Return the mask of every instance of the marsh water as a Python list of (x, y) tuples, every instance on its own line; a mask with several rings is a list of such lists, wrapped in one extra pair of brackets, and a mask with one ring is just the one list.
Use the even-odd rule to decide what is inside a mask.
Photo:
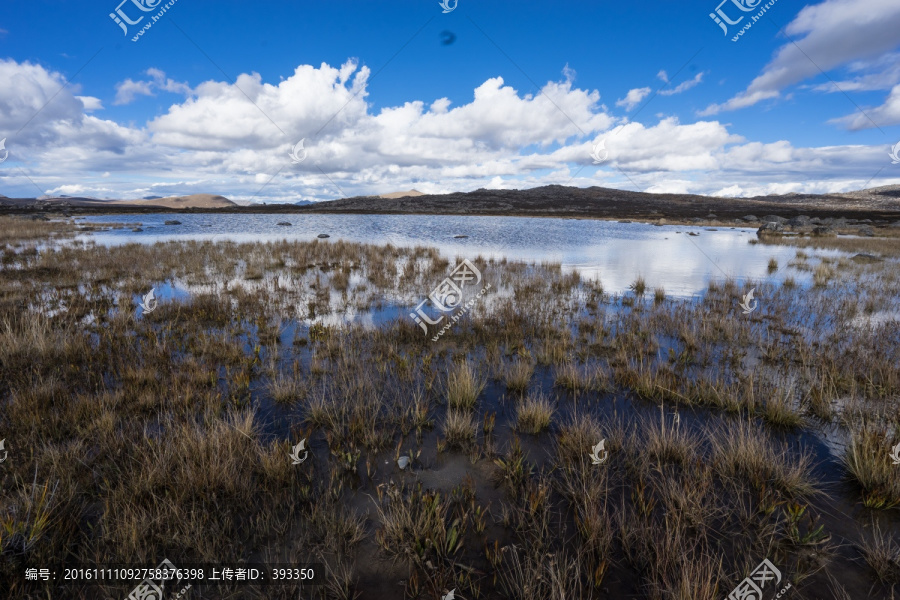
[[(81, 234), (77, 240), (112, 247), (126, 244), (189, 241), (227, 241), (239, 243), (316, 240), (321, 233), (330, 236), (321, 242), (343, 241), (406, 247), (431, 246), (452, 261), (478, 257), (533, 263), (559, 263), (564, 270), (577, 270), (584, 278), (600, 280), (606, 293), (625, 295), (637, 277), (643, 277), (649, 289), (664, 288), (668, 298), (694, 302), (703, 296), (711, 280), (729, 279), (777, 284), (790, 277), (799, 285), (811, 285), (811, 269), (796, 269), (789, 264), (797, 255), (796, 247), (757, 244), (756, 228), (671, 225), (581, 219), (419, 215), (182, 214), (168, 213), (145, 215), (106, 215), (78, 219), (93, 225), (110, 225), (110, 229)], [(339, 292), (332, 290), (332, 312), (285, 322), (280, 341), (289, 348), (295, 336), (315, 322), (333, 326), (349, 323), (373, 328), (405, 317), (420, 298), (387, 292), (385, 302), (359, 310), (342, 306)], [(198, 293), (210, 292), (208, 287), (174, 279), (153, 283), (161, 301), (185, 300)], [(262, 395), (260, 399), (270, 433), (285, 434), (288, 428), (286, 416)], [(846, 440), (833, 432), (819, 431), (819, 438), (835, 453), (842, 449)], [(252, 290), (267, 282), (239, 278), (230, 282)], [(818, 249), (806, 251), (813, 257), (840, 256), (843, 252)], [(771, 258), (778, 262), (778, 269), (769, 268)], [(503, 395), (499, 392), (486, 394), (496, 400)], [(511, 293), (501, 285), (500, 297)], [(142, 301), (136, 294), (133, 299), (136, 306)], [(544, 387), (554, 387), (549, 378)]]
[[(274, 242), (284, 240), (311, 241), (321, 234), (329, 235), (322, 243), (341, 241), (436, 248), (450, 260), (482, 257), (503, 260), (560, 264), (564, 270), (577, 270), (583, 278), (599, 279), (606, 293), (624, 295), (638, 276), (644, 279), (649, 289), (664, 288), (667, 296), (691, 302), (704, 296), (711, 280), (733, 279), (739, 282), (780, 283), (790, 276), (800, 286), (811, 285), (812, 270), (791, 267), (798, 248), (758, 243), (755, 228), (641, 224), (577, 219), (400, 215), (224, 215), (174, 214), (114, 215), (83, 218), (79, 221), (112, 228), (79, 235), (78, 241), (114, 247), (126, 244), (186, 241)], [(859, 506), (857, 490), (846, 483), (839, 460), (846, 441), (844, 433), (819, 426), (811, 426), (777, 434), (795, 450), (811, 453), (816, 464), (814, 475), (831, 493), (815, 505), (822, 521), (841, 546), (838, 560), (849, 564), (855, 557), (851, 544), (865, 521), (896, 529), (895, 514), (875, 515)], [(538, 366), (532, 382), (537, 389), (554, 392), (556, 412), (563, 421), (588, 403), (607, 420), (673, 419), (673, 414), (699, 437), (719, 416), (705, 407), (661, 406), (627, 392), (575, 394), (555, 387), (553, 368)], [(502, 492), (491, 483), (492, 466), (489, 460), (473, 464), (463, 455), (437, 452), (439, 430), (434, 428), (419, 442), (404, 438), (402, 447), (425, 448), (416, 467), (401, 473), (394, 467), (393, 452), (378, 457), (369, 480), (419, 481), (429, 487), (452, 489), (468, 474), (477, 474), (479, 499), (500, 506)], [(292, 343), (314, 321), (329, 325), (349, 321), (373, 325), (404, 318), (427, 290), (415, 291), (412, 299), (391, 294), (386, 303), (364, 310), (301, 317), (283, 322), (280, 369), (298, 357), (308, 368), (312, 351)], [(250, 397), (256, 407), (261, 434), (271, 439), (292, 439), (299, 424), (298, 414), (273, 402), (263, 379), (250, 385)], [(480, 402), (484, 413), (497, 417), (497, 448), (505, 447), (513, 435), (516, 410), (500, 380), (489, 381)], [(551, 438), (558, 432), (555, 424), (546, 433), (521, 439), (531, 461), (540, 466), (546, 462)], [(152, 283), (161, 299), (188, 297), (207, 289), (178, 279)], [(635, 594), (636, 582), (627, 571), (620, 569), (610, 575), (608, 590), (624, 597)], [(863, 569), (848, 567), (842, 579), (849, 588), (864, 595), (869, 582)], [(385, 583), (377, 563), (361, 565), (360, 581), (374, 589)], [(332, 451), (320, 434), (310, 438), (310, 453), (324, 464)], [(811, 257), (846, 256), (838, 251), (805, 250)], [(242, 286), (266, 286), (268, 274), (261, 279), (243, 279)], [(827, 593), (822, 585), (810, 587), (822, 597)], [(799, 328), (801, 316), (793, 315), (789, 321)], [(313, 272), (297, 276), (296, 282), (317, 275)], [(502, 532), (492, 524), (491, 534), (500, 539)], [(662, 339), (660, 355), (667, 350)], [(773, 258), (779, 267), (769, 268)], [(498, 285), (498, 295), (507, 292)], [(619, 308), (612, 302), (609, 311)]]
[[(330, 241), (342, 240), (361, 243), (435, 247), (448, 258), (473, 258), (477, 256), (518, 261), (560, 263), (565, 270), (575, 269), (585, 278), (599, 278), (607, 292), (623, 294), (640, 275), (650, 288), (663, 287), (669, 297), (687, 298), (702, 294), (711, 278), (779, 282), (789, 275), (802, 285), (809, 275), (780, 269), (772, 273), (767, 266), (772, 257), (783, 267), (797, 254), (794, 248), (749, 243), (756, 238), (755, 228), (732, 228), (677, 225), (658, 225), (579, 219), (464, 216), (396, 215), (254, 214), (247, 215), (177, 214), (113, 215), (83, 218), (84, 223), (129, 226), (81, 236), (81, 239), (109, 246), (131, 243), (186, 240), (222, 240), (250, 242), (286, 240), (310, 241), (325, 233)], [(171, 220), (181, 221), (179, 225), (164, 225)], [(838, 254), (818, 251), (818, 255)], [(144, 231), (131, 231), (138, 226)]]

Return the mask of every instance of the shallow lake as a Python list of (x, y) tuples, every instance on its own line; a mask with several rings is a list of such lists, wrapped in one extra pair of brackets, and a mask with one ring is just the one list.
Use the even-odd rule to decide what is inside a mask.
[[(238, 242), (289, 240), (309, 241), (324, 233), (331, 237), (326, 241), (344, 240), (361, 243), (435, 247), (450, 259), (482, 256), (530, 262), (557, 262), (565, 269), (576, 269), (586, 278), (599, 278), (607, 292), (624, 293), (639, 275), (643, 277), (650, 288), (663, 287), (670, 297), (690, 297), (702, 294), (711, 278), (778, 282), (791, 275), (802, 286), (809, 278), (809, 274), (786, 268), (797, 252), (795, 248), (749, 243), (756, 238), (756, 228), (716, 228), (680, 225), (656, 225), (610, 221), (552, 218), (410, 215), (253, 214), (249, 215), (173, 214), (111, 215), (81, 218), (85, 222), (96, 224), (139, 224), (144, 231), (134, 232), (129, 228), (105, 231), (78, 237), (108, 246), (182, 240), (227, 240)], [(768, 259), (775, 258), (781, 268), (773, 274), (768, 271)], [(818, 251), (814, 254), (836, 256), (837, 252)], [(164, 225), (167, 220), (179, 220), (181, 225)], [(290, 226), (277, 225), (289, 221)]]

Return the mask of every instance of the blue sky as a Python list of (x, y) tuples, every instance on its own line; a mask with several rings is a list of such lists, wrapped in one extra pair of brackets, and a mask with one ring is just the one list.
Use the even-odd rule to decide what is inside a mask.
[[(0, 19), (0, 139), (7, 138), (0, 156), (0, 193), (8, 196), (75, 195), (117, 199), (215, 192), (239, 201), (280, 202), (382, 193), (413, 188), (432, 193), (546, 185), (601, 186), (643, 191), (699, 193), (730, 197), (793, 192), (837, 192), (900, 182), (900, 167), (888, 156), (900, 139), (900, 4), (894, 0), (827, 0), (820, 2), (741, 0), (677, 3), (459, 1), (446, 15), (437, 0), (398, 2), (258, 2), (177, 0), (135, 41), (131, 40), (170, 0), (95, 0), (91, 2), (6, 0)], [(109, 15), (117, 10), (134, 22), (126, 36)], [(717, 10), (733, 22), (726, 35), (709, 15)], [(302, 138), (304, 160), (292, 162), (290, 151)], [(733, 37), (762, 10), (766, 12), (738, 38)]]

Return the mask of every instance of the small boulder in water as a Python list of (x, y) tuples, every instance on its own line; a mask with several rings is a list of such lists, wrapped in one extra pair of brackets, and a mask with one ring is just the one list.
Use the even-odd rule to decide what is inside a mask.
[(868, 253), (860, 253), (855, 255), (850, 259), (858, 263), (870, 263), (881, 262), (885, 259)]
[(769, 234), (779, 234), (783, 233), (784, 229), (783, 225), (775, 221), (766, 221), (759, 228), (757, 232), (758, 236)]
[(286, 221), (283, 221), (276, 224), (279, 226), (292, 226), (292, 223)]
[(166, 220), (163, 225), (172, 226), (176, 225), (180, 225), (182, 224), (180, 221), (176, 220)]
[(317, 236), (320, 239), (325, 239), (330, 237), (330, 235), (322, 233)]
[(469, 237), (470, 236), (459, 234), (461, 235), (454, 235), (454, 238), (457, 239), (465, 239)]
[(132, 232), (143, 232), (144, 230), (140, 227), (136, 227), (132, 229)]

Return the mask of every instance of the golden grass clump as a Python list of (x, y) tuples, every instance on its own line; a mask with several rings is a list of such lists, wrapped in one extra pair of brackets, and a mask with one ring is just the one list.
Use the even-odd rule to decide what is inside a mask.
[(470, 362), (464, 361), (451, 368), (447, 378), (445, 395), (449, 407), (455, 409), (473, 410), (481, 393), (486, 385), (486, 380), (480, 377)]
[(759, 489), (771, 484), (790, 498), (810, 497), (818, 493), (818, 485), (812, 475), (812, 457), (806, 453), (795, 457), (784, 446), (780, 447), (760, 426), (744, 421), (721, 427), (711, 438), (716, 467), (723, 477), (741, 478)]
[(444, 436), (447, 442), (451, 447), (464, 448), (474, 443), (477, 433), (477, 425), (473, 416), (470, 411), (456, 409), (451, 409), (447, 411), (443, 429)]
[(534, 372), (534, 363), (519, 359), (506, 366), (503, 372), (503, 378), (507, 389), (511, 392), (519, 394), (524, 394), (527, 390)]
[(519, 403), (517, 410), (517, 424), (519, 429), (526, 433), (533, 434), (537, 434), (549, 427), (554, 410), (550, 400), (545, 394), (539, 393), (534, 393), (529, 395)]
[(863, 504), (871, 508), (890, 508), (900, 505), (900, 479), (897, 466), (893, 464), (890, 455), (893, 444), (897, 444), (900, 440), (892, 440), (887, 436), (872, 427), (868, 427), (857, 432), (853, 432), (842, 459), (843, 464), (851, 478), (858, 483), (862, 490)]

